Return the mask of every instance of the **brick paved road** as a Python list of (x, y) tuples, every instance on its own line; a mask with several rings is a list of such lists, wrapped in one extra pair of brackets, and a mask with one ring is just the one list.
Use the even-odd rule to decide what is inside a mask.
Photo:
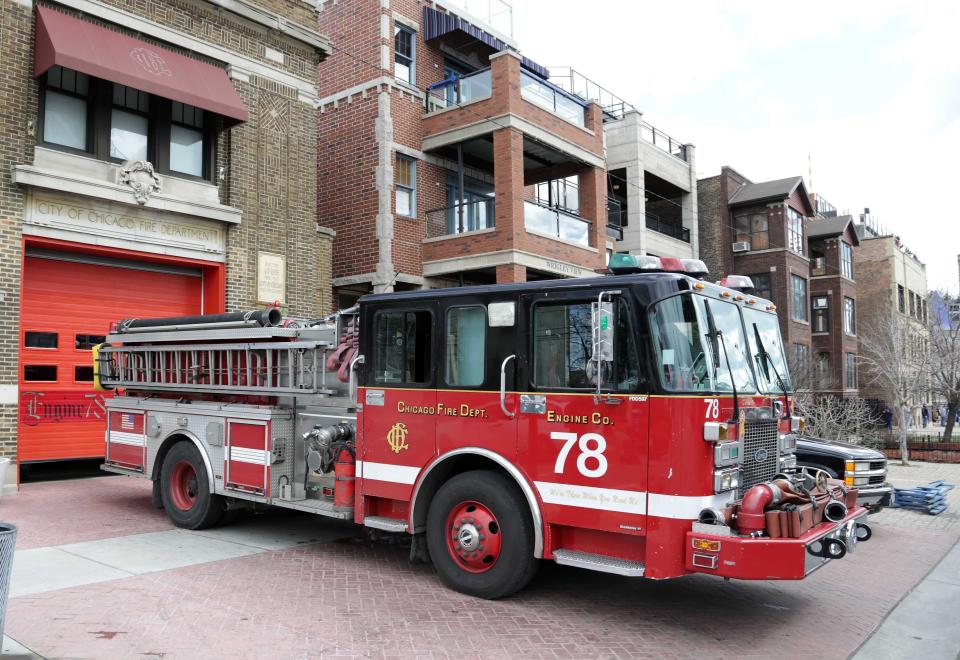
[[(24, 557), (40, 557), (39, 553), (61, 553), (72, 560), (117, 565), (112, 554), (118, 544), (143, 549), (143, 567), (124, 565), (124, 575), (90, 584), (16, 596), (9, 603), (6, 634), (46, 657), (405, 657), (490, 655), (531, 658), (578, 657), (736, 658), (751, 657), (845, 657), (859, 645), (897, 603), (955, 543), (960, 532), (960, 491), (951, 495), (953, 511), (937, 518), (893, 510), (874, 516), (875, 536), (851, 557), (829, 565), (802, 582), (726, 582), (701, 575), (665, 582), (626, 579), (547, 564), (526, 592), (504, 602), (477, 601), (442, 588), (429, 567), (408, 565), (405, 547), (357, 539), (353, 528), (285, 512), (272, 512), (205, 535), (176, 531), (149, 504), (149, 483), (111, 478), (28, 486), (24, 495), (0, 501), (0, 517), (22, 525)], [(960, 466), (893, 468), (895, 480), (928, 480), (939, 475), (960, 483)], [(193, 558), (215, 557), (227, 547), (231, 557), (189, 565)], [(162, 545), (195, 549), (178, 554)], [(66, 549), (42, 547), (52, 543), (69, 544)]]

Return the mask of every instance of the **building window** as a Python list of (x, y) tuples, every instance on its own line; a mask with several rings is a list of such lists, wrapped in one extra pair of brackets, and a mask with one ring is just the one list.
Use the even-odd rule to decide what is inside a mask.
[(911, 317), (916, 317), (916, 307), (915, 294), (911, 291), (909, 291), (909, 313)]
[(42, 137), (44, 142), (86, 151), (88, 147), (88, 112), (90, 96), (90, 81), (87, 75), (54, 65), (47, 73), (44, 94), (43, 127)]
[(173, 102), (171, 108), (170, 170), (194, 176), (200, 177), (204, 176), (204, 113), (202, 109), (177, 102)]
[(827, 296), (816, 296), (812, 298), (812, 332), (817, 333), (825, 333), (829, 332), (829, 301)]
[(57, 381), (57, 365), (25, 365), (24, 368), (23, 380), (26, 382), (53, 382)]
[(765, 210), (757, 212), (742, 212), (737, 214), (734, 219), (735, 227), (735, 242), (740, 243), (744, 242), (749, 243), (751, 250), (769, 249), (768, 217)]
[(54, 332), (26, 331), (24, 337), (24, 347), (29, 348), (39, 348), (54, 349), (58, 347), (58, 334)]
[(403, 26), (396, 25), (394, 30), (395, 34), (395, 60), (394, 71), (396, 79), (412, 85), (416, 85), (415, 72), (415, 32)]
[(773, 300), (772, 293), (771, 275), (767, 273), (750, 275), (754, 288), (754, 294), (758, 297), (768, 300)]
[(486, 341), (485, 334), (487, 325), (485, 308), (481, 306), (449, 309), (447, 316), (445, 379), (447, 384), (453, 386), (479, 386), (483, 384), (484, 378), (485, 348)]
[(787, 209), (787, 226), (788, 246), (790, 250), (802, 255), (805, 253), (804, 247), (803, 226), (803, 216), (794, 209), (788, 206)]
[(850, 353), (844, 353), (845, 389), (854, 389), (858, 387), (857, 378), (857, 365), (856, 354)]
[(113, 105), (111, 112), (110, 147), (110, 157), (122, 160), (148, 160), (148, 143), (150, 100), (149, 94), (124, 85), (114, 84), (112, 93)]
[(905, 313), (905, 291), (903, 285), (897, 285), (898, 293), (898, 308), (900, 313)]
[(815, 389), (828, 389), (833, 386), (830, 367), (830, 353), (824, 352), (817, 353), (815, 367), (815, 374), (816, 382), (812, 384)]
[(790, 371), (795, 371), (799, 374), (809, 374), (809, 348), (806, 344), (795, 343), (793, 346), (794, 360), (794, 364)]
[(396, 159), (395, 176), (396, 198), (396, 211), (398, 215), (409, 217), (416, 217), (416, 161), (411, 158), (398, 154)]
[(841, 270), (841, 275), (846, 278), (853, 279), (853, 260), (852, 247), (848, 244), (841, 241), (840, 246)]
[(807, 280), (797, 275), (791, 274), (791, 304), (792, 308), (791, 312), (793, 320), (800, 321), (808, 321), (807, 302)]
[(198, 108), (152, 95), (134, 88), (87, 76), (62, 67), (52, 67), (44, 76), (42, 82), (43, 109), (41, 115), (43, 144), (81, 150), (101, 160), (148, 160), (160, 173), (193, 176), (212, 181), (215, 137), (215, 116)]
[(106, 341), (105, 335), (81, 334), (77, 334), (75, 337), (75, 349), (80, 350), (91, 350), (93, 347)]
[(844, 299), (844, 332), (849, 335), (854, 335), (856, 332), (855, 303), (853, 299), (846, 297)]

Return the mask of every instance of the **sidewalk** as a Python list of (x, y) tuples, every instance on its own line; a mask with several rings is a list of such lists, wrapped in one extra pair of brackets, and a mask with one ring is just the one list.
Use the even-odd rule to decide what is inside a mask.
[(927, 660), (953, 660), (960, 655), (960, 611), (956, 608), (960, 600), (960, 544), (957, 544), (911, 592), (891, 611), (878, 628), (851, 657), (852, 660), (899, 660), (903, 658), (923, 658)]

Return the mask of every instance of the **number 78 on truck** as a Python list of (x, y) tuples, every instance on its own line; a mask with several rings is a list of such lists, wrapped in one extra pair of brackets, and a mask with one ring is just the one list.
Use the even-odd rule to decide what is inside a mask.
[(793, 452), (803, 423), (793, 409), (790, 379), (774, 304), (754, 295), (749, 279), (734, 276), (712, 284), (701, 261), (613, 254), (609, 273), (598, 277), (367, 295), (356, 306), (316, 320), (284, 318), (278, 309), (197, 317), (118, 320), (94, 357), (98, 386), (109, 390), (105, 470), (153, 480), (155, 501), (179, 527), (197, 529), (221, 523), (234, 511), (272, 505), (355, 522), (370, 529), (411, 535), (411, 559), (431, 561), (445, 585), (483, 599), (505, 597), (526, 586), (541, 560), (626, 576), (663, 579), (698, 573), (738, 579), (801, 579), (830, 561), (843, 558), (872, 535), (855, 490), (829, 477), (797, 470)]

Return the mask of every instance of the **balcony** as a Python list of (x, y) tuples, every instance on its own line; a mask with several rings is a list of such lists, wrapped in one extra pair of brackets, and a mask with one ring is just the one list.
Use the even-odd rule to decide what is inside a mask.
[(826, 261), (825, 257), (817, 257), (811, 260), (811, 276), (822, 276), (827, 275), (827, 270)]
[(585, 127), (586, 119), (586, 103), (571, 94), (545, 80), (522, 71), (521, 76), (521, 97), (543, 108), (578, 126)]
[(645, 215), (647, 228), (657, 232), (690, 244), (690, 229), (682, 226), (678, 221), (669, 221), (664, 219), (659, 216), (646, 211)]
[(580, 216), (552, 207), (529, 201), (524, 201), (524, 224), (527, 231), (545, 235), (585, 247), (590, 247), (590, 231), (592, 223)]
[(611, 239), (618, 241), (623, 240), (623, 228), (627, 221), (627, 209), (619, 202), (615, 199), (607, 197), (607, 215), (606, 236)]
[(462, 105), (488, 98), (492, 95), (492, 73), (490, 68), (486, 68), (463, 76), (455, 76), (436, 83), (427, 88), (426, 101), (426, 111), (430, 112), (458, 105)]
[(466, 15), (476, 19), (487, 27), (492, 28), (508, 38), (513, 38), (513, 21), (512, 6), (502, 0), (443, 0), (437, 4), (442, 6), (447, 5), (454, 10), (459, 10)]
[(687, 152), (686, 145), (663, 132), (646, 122), (642, 122), (641, 129), (641, 135), (642, 139), (671, 155), (685, 162), (687, 161)]
[(465, 201), (461, 204), (426, 212), (426, 226), (425, 239), (436, 239), (456, 236), (495, 228), (495, 213), (494, 199)]

